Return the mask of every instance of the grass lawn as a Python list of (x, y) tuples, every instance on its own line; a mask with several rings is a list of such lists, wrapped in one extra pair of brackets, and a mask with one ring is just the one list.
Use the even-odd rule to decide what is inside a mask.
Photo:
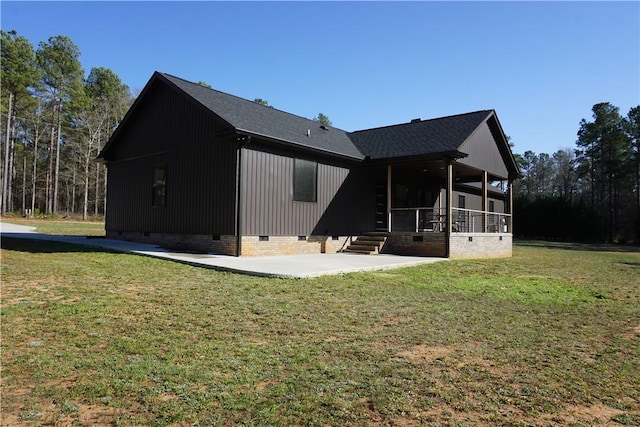
[(2, 425), (371, 425), (430, 426), (535, 425), (640, 425), (640, 253), (572, 246), (518, 245), (511, 259), (442, 262), (406, 269), (299, 280), (266, 279), (212, 271), (161, 260), (51, 242), (2, 239), (2, 372)]
[(57, 220), (47, 219), (33, 219), (18, 217), (9, 217), (2, 220), (9, 223), (28, 226), (36, 228), (38, 232), (48, 234), (91, 236), (105, 236), (105, 226), (104, 222), (94, 221), (85, 221), (62, 219)]

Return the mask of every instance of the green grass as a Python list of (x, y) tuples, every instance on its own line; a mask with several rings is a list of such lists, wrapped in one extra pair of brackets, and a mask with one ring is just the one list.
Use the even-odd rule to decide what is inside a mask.
[(105, 236), (105, 226), (104, 222), (96, 221), (85, 221), (65, 219), (51, 220), (53, 219), (31, 219), (16, 217), (9, 217), (2, 220), (9, 223), (28, 226), (35, 227), (38, 232), (47, 234), (51, 234), (79, 236)]
[(166, 261), (48, 242), (2, 239), (2, 399), (3, 425), (418, 425), (447, 426), (478, 425), (549, 425), (640, 424), (640, 253), (572, 247), (546, 247), (538, 243), (517, 246), (511, 259), (447, 262), (406, 269), (299, 280), (263, 279), (201, 269)]

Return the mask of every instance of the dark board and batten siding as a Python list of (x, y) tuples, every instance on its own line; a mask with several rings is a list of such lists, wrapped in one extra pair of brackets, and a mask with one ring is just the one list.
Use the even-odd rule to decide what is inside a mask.
[[(163, 233), (205, 234), (235, 234), (236, 145), (233, 139), (215, 136), (226, 129), (198, 106), (180, 94), (161, 86), (149, 94), (134, 116), (120, 132), (120, 141), (112, 157), (118, 160), (108, 163), (108, 199), (106, 225), (107, 231), (129, 231)], [(166, 207), (152, 207), (153, 168), (159, 166), (166, 168)]]
[(347, 235), (373, 229), (375, 223), (374, 186), (366, 183), (366, 178), (360, 170), (352, 167), (335, 165), (319, 162), (317, 173), (317, 202), (298, 202), (293, 200), (294, 156), (287, 156), (264, 151), (244, 148), (242, 155), (242, 177), (243, 235), (267, 235), (281, 236), (312, 235)]
[(483, 123), (460, 147), (460, 151), (468, 154), (468, 157), (457, 160), (459, 163), (474, 167), (480, 170), (486, 170), (492, 175), (506, 179), (509, 175), (508, 171), (496, 144), (494, 137), (487, 123)]

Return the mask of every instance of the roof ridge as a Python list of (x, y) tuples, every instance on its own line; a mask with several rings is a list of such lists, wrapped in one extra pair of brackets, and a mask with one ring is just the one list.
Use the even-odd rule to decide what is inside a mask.
[[(323, 124), (312, 119), (280, 109), (274, 106), (267, 106), (263, 104), (226, 92), (210, 87), (203, 86), (196, 83), (177, 76), (172, 75), (168, 73), (158, 72), (160, 74), (166, 77), (169, 77), (180, 80), (186, 83), (206, 89), (214, 91), (218, 93), (238, 99), (242, 101), (254, 104), (263, 108), (267, 108), (272, 111), (276, 111), (294, 117), (316, 123), (320, 126)], [(344, 134), (349, 134), (349, 132), (345, 130), (339, 128), (332, 125), (328, 125), (328, 127), (346, 133)]]
[(486, 110), (478, 110), (470, 112), (454, 114), (450, 115), (421, 120), (418, 122), (411, 121), (411, 122), (393, 124), (371, 128), (357, 130), (349, 133), (352, 134), (356, 133), (369, 131), (382, 129), (396, 127), (413, 125), (440, 120), (462, 116), (475, 114), (480, 113), (490, 113), (496, 110), (491, 109)]

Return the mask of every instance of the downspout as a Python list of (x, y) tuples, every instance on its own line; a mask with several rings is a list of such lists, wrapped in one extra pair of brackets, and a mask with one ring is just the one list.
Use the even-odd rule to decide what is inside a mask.
[(386, 194), (387, 200), (387, 231), (390, 233), (392, 230), (392, 172), (392, 165), (388, 163), (387, 168), (387, 196)]
[(251, 142), (251, 135), (248, 136), (239, 138), (240, 142), (237, 153), (236, 180), (237, 185), (236, 192), (236, 235), (237, 239), (236, 248), (236, 256), (240, 258), (242, 251), (242, 200), (243, 196), (242, 187), (242, 151), (245, 146)]

